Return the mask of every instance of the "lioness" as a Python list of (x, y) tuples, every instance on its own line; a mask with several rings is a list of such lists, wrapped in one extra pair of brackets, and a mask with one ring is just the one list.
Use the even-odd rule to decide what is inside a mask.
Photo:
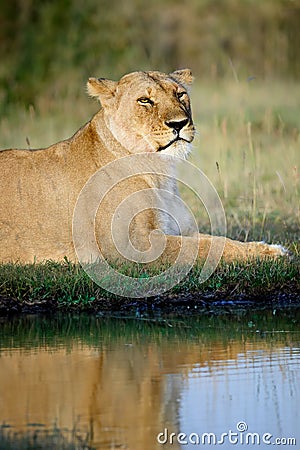
[[(72, 218), (77, 199), (83, 187), (94, 173), (108, 164), (126, 155), (155, 152), (184, 158), (188, 155), (195, 131), (192, 119), (188, 88), (192, 82), (192, 74), (188, 68), (168, 74), (155, 71), (129, 73), (117, 82), (100, 78), (89, 78), (87, 85), (89, 94), (100, 100), (102, 106), (92, 119), (70, 138), (46, 148), (35, 150), (22, 150), (8, 149), (0, 152), (1, 183), (0, 204), (0, 262), (28, 262), (49, 260), (61, 260), (65, 257), (72, 261), (77, 261), (72, 235)], [(190, 236), (190, 227), (188, 219), (182, 233), (184, 237), (178, 235), (178, 229), (153, 201), (138, 214), (134, 214), (127, 229), (122, 228), (122, 217), (119, 217), (120, 233), (118, 240), (123, 250), (119, 252), (111, 235), (111, 223), (115, 208), (124, 200), (136, 192), (163, 186), (176, 197), (178, 193), (176, 183), (147, 174), (144, 167), (140, 175), (132, 177), (119, 186), (114, 186), (99, 208), (95, 221), (95, 238), (100, 249), (107, 259), (126, 261), (122, 254), (130, 246), (135, 246), (142, 254), (149, 249), (149, 236), (153, 230), (162, 230), (165, 235), (164, 250), (155, 262), (173, 262), (183, 241), (192, 249), (197, 245), (199, 258), (205, 258), (210, 248), (211, 235), (200, 235), (200, 240)], [(245, 260), (250, 257), (278, 256), (284, 254), (284, 249), (280, 246), (255, 242), (245, 243), (226, 239), (223, 256), (226, 261)], [(166, 173), (173, 168), (166, 163), (162, 171)], [(156, 243), (152, 232), (151, 243)], [(157, 171), (162, 168), (158, 160)], [(82, 233), (85, 233), (83, 217)], [(87, 199), (87, 203), (92, 202), (92, 197)], [(107, 171), (107, 179), (111, 176)]]

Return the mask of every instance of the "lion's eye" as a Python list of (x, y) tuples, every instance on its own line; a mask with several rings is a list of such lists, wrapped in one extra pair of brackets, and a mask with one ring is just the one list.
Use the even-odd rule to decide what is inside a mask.
[(184, 97), (184, 96), (188, 94), (184, 91), (180, 92), (177, 93), (177, 98), (180, 99)]
[(139, 104), (144, 105), (148, 104), (153, 105), (153, 101), (149, 98), (146, 97), (142, 97), (137, 100), (137, 101)]

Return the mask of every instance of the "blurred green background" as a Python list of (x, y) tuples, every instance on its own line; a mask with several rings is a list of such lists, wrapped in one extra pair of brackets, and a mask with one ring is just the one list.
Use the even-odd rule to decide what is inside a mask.
[(55, 97), (69, 93), (74, 94), (81, 88), (86, 78), (91, 75), (118, 78), (126, 72), (139, 69), (156, 69), (166, 71), (189, 66), (197, 77), (215, 79), (233, 76), (268, 78), (297, 78), (300, 74), (300, 0), (149, 0), (3, 0), (0, 11), (0, 49), (1, 55), (0, 78), (0, 99), (3, 113), (8, 103), (34, 104), (37, 97), (44, 96)]
[[(257, 239), (285, 243), (295, 252), (299, 252), (300, 216), (300, 0), (85, 0), (3, 0), (0, 10), (0, 148), (33, 148), (44, 147), (70, 136), (100, 108), (97, 102), (87, 98), (85, 85), (89, 76), (119, 78), (128, 71), (154, 69), (166, 72), (190, 66), (195, 77), (192, 93), (192, 104), (195, 123), (199, 133), (193, 144), (192, 161), (202, 169), (218, 190), (227, 215), (228, 236), (244, 240)], [(199, 214), (199, 226), (202, 231), (210, 231), (208, 218), (204, 218)]]

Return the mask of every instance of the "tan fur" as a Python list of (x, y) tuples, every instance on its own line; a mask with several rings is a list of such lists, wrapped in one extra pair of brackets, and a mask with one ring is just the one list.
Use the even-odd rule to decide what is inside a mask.
[[(75, 204), (84, 185), (95, 172), (109, 163), (127, 155), (151, 152), (186, 157), (189, 151), (189, 143), (194, 139), (194, 129), (187, 90), (192, 81), (192, 74), (186, 69), (168, 75), (158, 72), (135, 72), (124, 76), (119, 82), (103, 79), (90, 78), (88, 82), (88, 93), (100, 100), (102, 107), (96, 115), (71, 138), (44, 149), (33, 150), (4, 150), (0, 152), (1, 183), (0, 188), (0, 262), (18, 261), (23, 262), (41, 261), (49, 259), (62, 260), (65, 256), (71, 260), (77, 261), (72, 236), (72, 220)], [(110, 228), (113, 211), (123, 199), (146, 188), (165, 187), (174, 194), (178, 194), (177, 187), (165, 178), (151, 175), (140, 175), (114, 188), (101, 205), (96, 217), (96, 236), (98, 245), (108, 259), (121, 259), (111, 237)], [(191, 251), (198, 245), (197, 240), (190, 236), (190, 225), (187, 219), (183, 232), (186, 237), (176, 236), (176, 231), (166, 216), (153, 207), (151, 202), (149, 208), (135, 217), (129, 228), (132, 244), (142, 252), (149, 249), (149, 235), (153, 230), (160, 229), (166, 234), (165, 250), (157, 262), (174, 262), (184, 239)], [(281, 247), (258, 243), (243, 243), (226, 239), (223, 257), (228, 261), (246, 259), (250, 257), (277, 256), (284, 253)], [(210, 248), (211, 236), (201, 235), (198, 254), (201, 259), (206, 256)], [(119, 222), (122, 252), (128, 250), (128, 236), (122, 228), (122, 216)], [(159, 163), (155, 170), (167, 173), (173, 170), (168, 164)], [(174, 122), (185, 121), (175, 142)], [(82, 234), (86, 233), (84, 227), (90, 218), (82, 218)], [(152, 235), (153, 250), (160, 237)]]

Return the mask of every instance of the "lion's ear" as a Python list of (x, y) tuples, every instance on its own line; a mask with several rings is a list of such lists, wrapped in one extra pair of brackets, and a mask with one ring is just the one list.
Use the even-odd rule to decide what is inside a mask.
[(188, 86), (192, 84), (194, 77), (193, 79), (192, 73), (190, 69), (180, 69), (182, 70), (177, 70), (169, 74), (171, 78), (172, 78), (179, 83), (185, 86)]
[(117, 82), (108, 79), (100, 78), (98, 78), (98, 79), (93, 77), (88, 79), (87, 86), (88, 93), (91, 97), (95, 97), (98, 98), (103, 106), (104, 106), (107, 101), (113, 97), (114, 97), (115, 89), (116, 91)]

